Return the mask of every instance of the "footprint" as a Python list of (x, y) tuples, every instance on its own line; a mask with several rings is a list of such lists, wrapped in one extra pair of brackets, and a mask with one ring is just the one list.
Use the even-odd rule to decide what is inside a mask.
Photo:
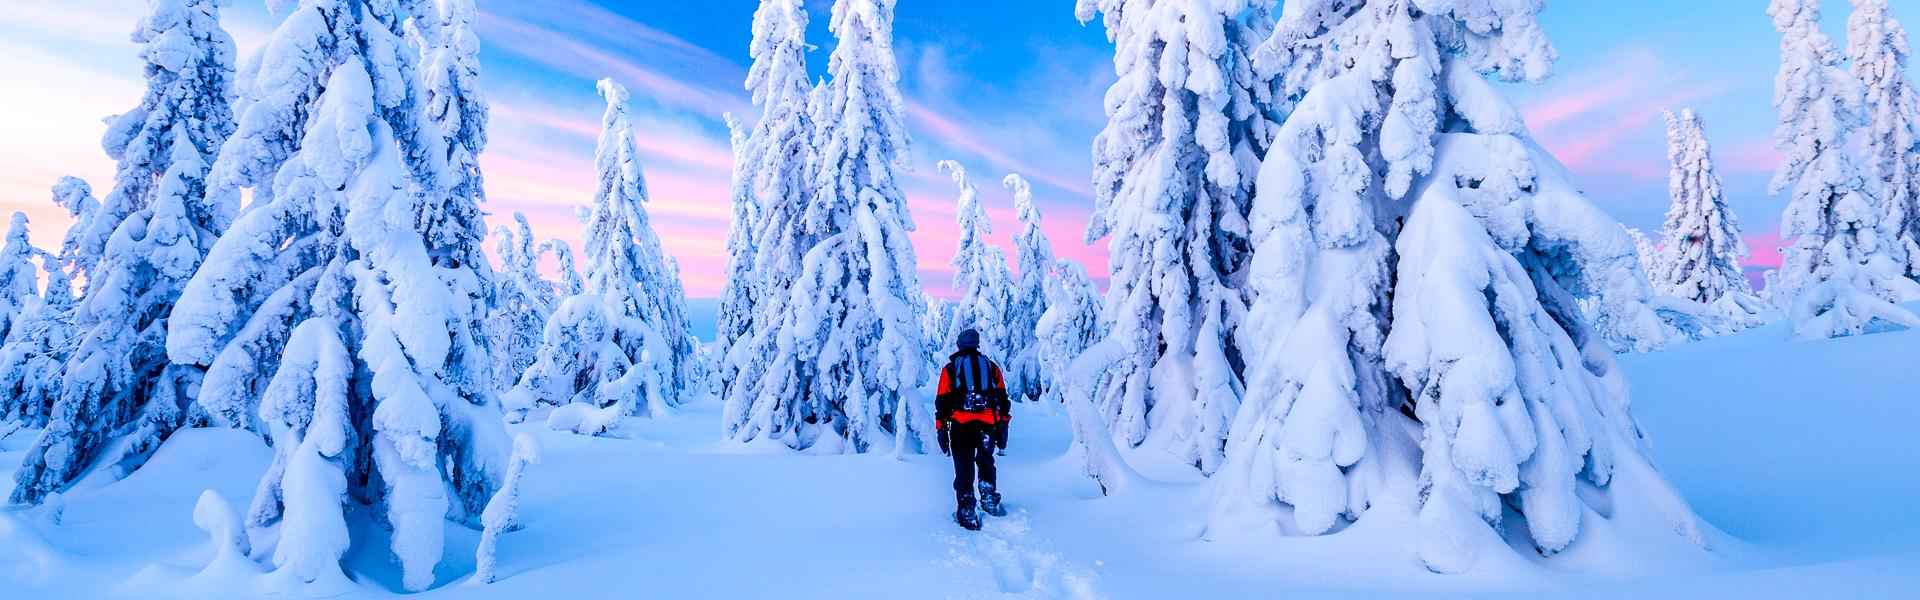
[(1026, 592), (1033, 589), (1035, 582), (1034, 571), (1022, 552), (1016, 551), (1008, 540), (990, 532), (979, 541), (983, 555), (987, 557), (992, 567), (997, 585), (1002, 593), (1016, 594)]
[(993, 589), (986, 589), (983, 577), (982, 588), (963, 597), (995, 597), (1090, 600), (1106, 598), (1093, 586), (1097, 575), (1089, 569), (1070, 563), (1044, 540), (1035, 538), (1024, 511), (1018, 511), (1013, 516), (988, 519), (985, 528), (978, 532), (949, 537), (954, 560), (945, 564), (950, 567), (970, 569), (985, 568), (992, 573)]

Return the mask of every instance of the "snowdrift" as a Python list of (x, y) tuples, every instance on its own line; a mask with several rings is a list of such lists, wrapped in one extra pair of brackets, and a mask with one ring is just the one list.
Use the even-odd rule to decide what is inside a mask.
[[(1792, 341), (1785, 325), (1777, 325), (1622, 360), (1661, 471), (1701, 516), (1711, 549), (1647, 546), (1621, 526), (1583, 532), (1582, 541), (1548, 559), (1516, 551), (1483, 552), (1473, 571), (1455, 575), (1430, 574), (1418, 557), (1413, 506), (1375, 506), (1367, 518), (1325, 537), (1285, 537), (1270, 531), (1206, 532), (1209, 485), (1165, 451), (1122, 450), (1138, 476), (1108, 498), (1067, 458), (1071, 427), (1065, 409), (1021, 406), (1001, 479), (1013, 514), (974, 534), (951, 527), (947, 461), (939, 456), (809, 455), (716, 442), (720, 405), (708, 398), (664, 419), (630, 419), (605, 438), (551, 432), (537, 419), (516, 428), (542, 439), (547, 460), (528, 468), (520, 518), (527, 528), (500, 535), (496, 584), (475, 582), (473, 557), (481, 532), (452, 526), (430, 596), (482, 597), (649, 595), (680, 596), (1152, 598), (1352, 594), (1532, 592), (1651, 596), (1744, 595), (1858, 597), (1909, 595), (1920, 583), (1919, 449), (1908, 443), (1920, 413), (1909, 390), (1920, 389), (1920, 371), (1902, 364), (1920, 353), (1920, 331), (1902, 331), (1811, 342)], [(379, 530), (361, 531), (343, 565), (350, 579), (299, 587), (261, 572), (265, 556), (234, 562), (231, 544), (218, 544), (221, 520), (205, 489), (233, 504), (249, 497), (272, 452), (249, 433), (192, 429), (172, 438), (142, 470), (115, 484), (88, 478), (61, 499), (38, 508), (0, 511), (0, 587), (11, 597), (152, 597), (159, 589), (180, 595), (386, 596), (403, 588)], [(0, 439), (0, 470), (17, 464), (33, 431)], [(255, 532), (253, 548), (271, 546)]]

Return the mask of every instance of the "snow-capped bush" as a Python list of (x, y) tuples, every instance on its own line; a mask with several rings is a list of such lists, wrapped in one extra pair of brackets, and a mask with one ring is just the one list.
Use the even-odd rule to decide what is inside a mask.
[(475, 579), (489, 584), (497, 580), (495, 571), (498, 537), (501, 533), (520, 530), (519, 514), (520, 498), (523, 476), (526, 466), (542, 462), (542, 449), (537, 439), (523, 432), (515, 437), (506, 477), (498, 490), (489, 501), (482, 516), (483, 533), (476, 551), (476, 568)]
[[(1072, 380), (1071, 361), (1100, 340), (1107, 329), (1100, 320), (1101, 294), (1083, 265), (1070, 259), (1058, 259), (1050, 270), (1052, 274), (1046, 281), (1048, 308), (1035, 325), (1036, 349), (1032, 355), (1038, 359), (1035, 366), (1045, 370), (1041, 375), (1047, 383), (1042, 398), (1049, 402), (1060, 402), (1068, 388), (1078, 383)], [(1095, 386), (1095, 382), (1086, 382), (1089, 389)]]
[(360, 503), (392, 530), (390, 549), (409, 591), (427, 588), (442, 554), (445, 521), (477, 518), (505, 472), (508, 441), (489, 384), (489, 354), (482, 325), (494, 283), (479, 250), (485, 232), (466, 220), (479, 194), (454, 194), (466, 175), (448, 168), (448, 151), (417, 67), (419, 53), (401, 35), (406, 9), (393, 0), (304, 0), (289, 8), (250, 78), (243, 111), (209, 178), (209, 198), (218, 203), (237, 199), (239, 186), (253, 185), (253, 202), (215, 244), (171, 315), (167, 347), (173, 361), (207, 368), (197, 403), (215, 423), (267, 432), (276, 453), (248, 514), (250, 527), (279, 526), (273, 564), (305, 581), (340, 572), (339, 560), (351, 545), (347, 503)]
[(208, 533), (215, 548), (215, 556), (209, 564), (209, 570), (224, 565), (240, 564), (251, 552), (250, 538), (242, 521), (229, 502), (212, 490), (204, 490), (196, 503), (193, 514), (193, 521), (195, 526)]
[(1546, 77), (1555, 54), (1534, 20), (1539, 4), (1448, 5), (1421, 12), (1391, 1), (1356, 3), (1329, 0), (1288, 7), (1257, 66), (1284, 82), (1283, 96), (1300, 99), (1277, 136), (1262, 168), (1251, 221), (1254, 255), (1248, 279), (1253, 301), (1241, 332), (1248, 376), (1246, 401), (1234, 421), (1212, 523), (1271, 519), (1270, 506), (1285, 505), (1294, 530), (1319, 535), (1360, 519), (1382, 503), (1418, 506), (1419, 551), (1429, 570), (1455, 573), (1472, 567), (1478, 543), (1499, 531), (1526, 538), (1543, 554), (1573, 545), (1590, 510), (1577, 488), (1619, 489), (1610, 503), (1650, 507), (1683, 537), (1701, 543), (1693, 516), (1651, 469), (1641, 435), (1627, 410), (1627, 390), (1607, 345), (1577, 305), (1583, 302), (1628, 345), (1651, 346), (1664, 340), (1632, 242), (1626, 231), (1579, 195), (1566, 170), (1528, 137), (1519, 113), (1484, 77), (1536, 81)]
[(1066, 457), (1079, 456), (1082, 474), (1095, 482), (1103, 495), (1109, 495), (1123, 488), (1137, 477), (1115, 446), (1111, 431), (1094, 404), (1093, 396), (1108, 372), (1125, 360), (1129, 352), (1117, 339), (1107, 338), (1089, 347), (1070, 361), (1067, 368), (1067, 384), (1063, 386), (1063, 401), (1068, 411), (1074, 439)]
[[(65, 364), (60, 396), (47, 428), (19, 469), (15, 501), (35, 502), (49, 492), (63, 489), (97, 463), (111, 467), (117, 477), (134, 470), (175, 430), (185, 424), (192, 390), (199, 386), (200, 369), (170, 364), (164, 347), (170, 310), (230, 217), (206, 202), (206, 179), (211, 158), (235, 127), (231, 109), (234, 44), (219, 23), (219, 2), (212, 0), (163, 0), (154, 3), (132, 38), (143, 45), (147, 88), (139, 106), (112, 121), (102, 145), (118, 165), (114, 186), (101, 208), (76, 222), (64, 250), (74, 271), (87, 274), (86, 290), (70, 321), (78, 334), (77, 348)], [(56, 187), (56, 199), (78, 214), (90, 212), (66, 194)], [(115, 438), (126, 438), (111, 454), (103, 455)]]
[(1817, 0), (1773, 0), (1767, 12), (1782, 35), (1780, 72), (1777, 77), (1774, 103), (1780, 114), (1775, 141), (1786, 156), (1769, 185), (1772, 195), (1792, 191), (1782, 221), (1782, 239), (1790, 240), (1771, 296), (1789, 304), (1796, 334), (1803, 337), (1828, 337), (1862, 333), (1876, 320), (1909, 327), (1920, 325), (1920, 319), (1894, 302), (1920, 297), (1920, 284), (1905, 278), (1895, 240), (1884, 225), (1881, 200), (1847, 148), (1847, 139), (1868, 123), (1860, 81), (1839, 66), (1840, 54), (1819, 27), (1820, 6)]

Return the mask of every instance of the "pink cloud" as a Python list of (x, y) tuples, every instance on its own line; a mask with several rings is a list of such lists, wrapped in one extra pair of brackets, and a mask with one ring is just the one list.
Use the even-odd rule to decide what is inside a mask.
[(1664, 177), (1667, 167), (1662, 145), (1623, 147), (1624, 142), (1644, 140), (1656, 131), (1663, 110), (1674, 109), (1727, 92), (1734, 83), (1722, 80), (1702, 81), (1681, 69), (1669, 65), (1648, 49), (1638, 48), (1619, 51), (1615, 57), (1549, 84), (1520, 102), (1532, 136), (1575, 172), (1616, 174), (1644, 180)]
[(1784, 159), (1784, 155), (1776, 148), (1770, 138), (1763, 138), (1733, 145), (1717, 155), (1718, 165), (1725, 172), (1771, 172), (1777, 169)]
[(592, 140), (597, 139), (601, 129), (598, 121), (581, 118), (570, 118), (554, 111), (556, 107), (549, 105), (527, 107), (515, 102), (507, 102), (496, 99), (489, 102), (491, 125), (497, 126), (499, 121), (521, 121), (528, 125)]
[(1579, 88), (1567, 94), (1548, 97), (1533, 104), (1525, 110), (1524, 118), (1531, 130), (1549, 130), (1562, 122), (1580, 117), (1632, 96), (1647, 84), (1642, 71), (1625, 71), (1618, 77), (1597, 86)]
[(973, 132), (972, 128), (955, 121), (920, 103), (909, 101), (906, 106), (907, 116), (942, 142), (955, 148), (973, 153), (1003, 168), (1012, 169), (1035, 182), (1042, 182), (1085, 197), (1091, 197), (1093, 193), (1089, 177), (1084, 179), (1070, 179), (1055, 175), (1050, 170), (1031, 167), (1000, 149), (1006, 142), (991, 142), (981, 138)]
[(1541, 141), (1564, 163), (1577, 171), (1623, 173), (1642, 178), (1659, 178), (1668, 171), (1663, 146), (1650, 149), (1635, 149), (1623, 155), (1612, 154), (1626, 137), (1660, 118), (1663, 111), (1723, 93), (1733, 86), (1727, 82), (1707, 82), (1633, 104), (1608, 116), (1598, 118), (1595, 124), (1573, 140), (1556, 143)]

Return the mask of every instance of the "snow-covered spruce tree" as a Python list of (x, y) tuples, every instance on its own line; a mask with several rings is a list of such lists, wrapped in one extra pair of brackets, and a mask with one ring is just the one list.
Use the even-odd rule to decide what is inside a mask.
[(599, 180), (593, 212), (588, 225), (586, 252), (588, 256), (587, 283), (589, 293), (599, 293), (612, 308), (652, 329), (652, 338), (645, 343), (660, 346), (650, 361), (660, 364), (664, 378), (655, 393), (670, 406), (681, 403), (693, 385), (695, 339), (690, 328), (676, 265), (667, 257), (643, 206), (649, 199), (628, 113), (628, 93), (625, 87), (610, 80), (601, 80), (600, 87), (609, 104), (595, 158)]
[(1102, 338), (1106, 328), (1100, 321), (1101, 294), (1082, 264), (1068, 259), (1058, 259), (1050, 270), (1052, 274), (1046, 279), (1047, 309), (1035, 324), (1036, 348), (1034, 357), (1047, 357), (1035, 362), (1035, 367), (1044, 370), (1040, 375), (1049, 383), (1044, 389), (1042, 398), (1048, 402), (1061, 402), (1070, 383), (1072, 358), (1078, 356)]
[(782, 321), (790, 308), (790, 291), (800, 278), (805, 255), (823, 236), (805, 217), (814, 189), (817, 155), (813, 142), (814, 126), (809, 107), (814, 88), (810, 83), (806, 66), (808, 14), (799, 0), (762, 0), (754, 21), (754, 36), (750, 49), (754, 60), (746, 84), (763, 113), (748, 138), (744, 160), (750, 168), (750, 185), (756, 198), (757, 218), (751, 233), (751, 273), (758, 292), (745, 331), (715, 359), (721, 363), (709, 376), (718, 379), (719, 392), (724, 399), (723, 435), (730, 439), (751, 440), (791, 430), (813, 410), (779, 398), (770, 403), (757, 403), (766, 385), (782, 383), (764, 381), (776, 358), (782, 355), (780, 335)]
[(1848, 137), (1868, 123), (1860, 83), (1839, 66), (1840, 54), (1819, 27), (1820, 8), (1818, 0), (1774, 0), (1767, 11), (1782, 35), (1780, 72), (1776, 75), (1775, 105), (1780, 115), (1774, 141), (1786, 157), (1770, 182), (1770, 194), (1791, 193), (1782, 221), (1782, 238), (1791, 241), (1785, 249), (1772, 297), (1789, 304), (1794, 330), (1800, 337), (1828, 337), (1862, 333), (1875, 319), (1906, 326), (1920, 326), (1920, 318), (1893, 303), (1920, 296), (1920, 285), (1904, 277), (1892, 236), (1884, 226), (1879, 197), (1847, 148)]
[(534, 362), (544, 327), (559, 300), (554, 283), (543, 278), (538, 271), (540, 258), (545, 254), (545, 246), (537, 250), (531, 226), (524, 214), (516, 212), (512, 215), (517, 228), (495, 227), (496, 251), (500, 258), (501, 268), (497, 275), (494, 301), (489, 311), (487, 328), (492, 354), (492, 384), (497, 391), (511, 388)]
[[(809, 115), (815, 128), (812, 146), (820, 151), (814, 183), (792, 232), (775, 229), (761, 239), (762, 245), (798, 238), (814, 239), (798, 265), (775, 267), (760, 261), (769, 290), (785, 290), (785, 302), (769, 302), (762, 315), (774, 319), (756, 333), (772, 357), (740, 402), (729, 401), (729, 431), (734, 440), (778, 439), (790, 447), (826, 452), (919, 451), (932, 446), (933, 419), (918, 390), (928, 374), (919, 319), (925, 307), (916, 270), (917, 262), (908, 234), (915, 226), (892, 172), (905, 161), (908, 142), (902, 118), (903, 104), (897, 87), (898, 67), (892, 52), (893, 0), (838, 0), (831, 10), (831, 28), (838, 42), (830, 57), (827, 82), (810, 98)], [(791, 210), (768, 203), (768, 226), (790, 218), (779, 211)], [(790, 287), (775, 284), (794, 266), (799, 276)]]
[(1861, 139), (1861, 150), (1877, 179), (1873, 183), (1882, 205), (1882, 223), (1893, 258), (1904, 265), (1906, 277), (1920, 279), (1920, 96), (1906, 70), (1912, 53), (1905, 30), (1891, 12), (1888, 0), (1852, 0), (1853, 9), (1848, 22), (1848, 54), (1852, 73), (1863, 85), (1867, 123)]
[(549, 421), (553, 427), (592, 435), (611, 429), (622, 415), (661, 415), (681, 401), (692, 366), (692, 349), (676, 267), (664, 255), (644, 209), (647, 193), (628, 109), (629, 93), (623, 85), (605, 78), (597, 84), (607, 103), (595, 161), (599, 179), (586, 237), (588, 263), (586, 291), (563, 301), (547, 321), (536, 360), (505, 397), (507, 406), (517, 417), (542, 404), (562, 406)]
[(1115, 327), (1110, 335), (1126, 353), (1096, 393), (1097, 403), (1124, 442), (1140, 446), (1152, 430), (1164, 432), (1161, 444), (1205, 473), (1213, 472), (1224, 449), (1228, 423), (1239, 402), (1235, 330), (1245, 302), (1235, 275), (1245, 266), (1249, 249), (1246, 218), (1254, 174), (1270, 133), (1270, 100), (1247, 64), (1254, 38), (1242, 18), (1265, 18), (1264, 2), (1163, 2), (1152, 0), (1079, 0), (1075, 12), (1084, 23), (1100, 13), (1116, 50), (1114, 64), (1119, 79), (1106, 94), (1107, 126), (1094, 142), (1096, 206), (1087, 230), (1088, 242), (1110, 237), (1110, 282), (1102, 320)]
[[(207, 172), (212, 156), (235, 129), (231, 108), (234, 43), (220, 25), (217, 0), (158, 0), (132, 36), (143, 48), (147, 88), (139, 106), (111, 122), (102, 147), (118, 162), (115, 183), (101, 210), (80, 222), (89, 231), (67, 249), (74, 270), (87, 273), (86, 292), (70, 319), (80, 338), (64, 369), (60, 396), (46, 430), (29, 451), (18, 473), (14, 501), (32, 503), (65, 487), (98, 463), (119, 478), (134, 470), (175, 430), (185, 424), (191, 392), (199, 386), (200, 369), (169, 363), (165, 348), (168, 313), (230, 216), (217, 214), (205, 201)], [(108, 455), (102, 455), (118, 437), (126, 438)]]
[(412, 0), (413, 4), (401, 4), (403, 9), (420, 12), (409, 19), (428, 36), (421, 45), (421, 79), (425, 90), (423, 106), (428, 134), (437, 138), (433, 148), (442, 155), (433, 160), (446, 163), (441, 182), (452, 201), (444, 203), (442, 210), (423, 215), (437, 220), (420, 223), (423, 231), (435, 236), (426, 240), (435, 260), (455, 262), (481, 273), (483, 279), (491, 279), (490, 266), (479, 243), (488, 233), (478, 204), (485, 201), (484, 179), (477, 159), (487, 143), (488, 104), (480, 90), (479, 40), (475, 31), (477, 15), (473, 0)]
[(557, 271), (561, 279), (556, 282), (558, 297), (565, 298), (583, 293), (586, 289), (584, 277), (579, 270), (570, 246), (566, 241), (555, 238), (542, 243), (540, 247), (542, 257), (550, 251), (555, 257)]
[(1656, 292), (1704, 305), (1739, 329), (1759, 324), (1764, 308), (1741, 270), (1740, 261), (1748, 255), (1737, 220), (1726, 203), (1701, 121), (1691, 108), (1677, 112), (1665, 111), (1668, 134), (1668, 155), (1671, 165), (1669, 189), (1673, 202), (1661, 235), (1666, 245), (1648, 271)]
[[(29, 245), (26, 214), (17, 212), (12, 215), (6, 244), (0, 248), (0, 310), (7, 330), (0, 337), (0, 421), (0, 423), (17, 422), (27, 427), (42, 428), (48, 424), (63, 383), (61, 373), (73, 346), (70, 310), (73, 304), (73, 294), (60, 257)], [(41, 265), (38, 269), (30, 261), (40, 259)], [(42, 273), (45, 277), (44, 292), (40, 282)]]
[(681, 340), (687, 353), (676, 376), (680, 383), (678, 403), (691, 399), (691, 394), (703, 384), (707, 357), (703, 354), (702, 345), (693, 332), (691, 322), (685, 307), (686, 294), (680, 265), (677, 258), (663, 255), (663, 267), (657, 280), (660, 284), (654, 293), (662, 298), (672, 299), (678, 310), (678, 318), (665, 317), (661, 326), (666, 332), (670, 341), (676, 337)]
[(943, 298), (939, 298), (923, 291), (922, 298), (927, 308), (921, 315), (920, 321), (923, 339), (924, 357), (932, 365), (943, 364), (947, 355), (953, 350), (952, 340), (946, 339), (952, 327), (954, 309), (952, 303)]
[(28, 218), (24, 212), (13, 212), (4, 246), (0, 246), (0, 341), (9, 336), (15, 322), (30, 300), (40, 295), (39, 269), (31, 262), (39, 251), (32, 245), (29, 237)]
[(1638, 257), (1643, 270), (1649, 273), (1654, 272), (1661, 259), (1660, 254), (1661, 250), (1638, 228), (1628, 228), (1623, 224), (1622, 226), (1633, 243)]
[(755, 165), (749, 160), (751, 133), (732, 113), (725, 114), (734, 160), (730, 193), (731, 212), (726, 243), (725, 281), (718, 303), (715, 337), (710, 364), (706, 368), (711, 377), (707, 382), (706, 388), (722, 398), (738, 376), (727, 356), (734, 345), (744, 343), (750, 335), (755, 311), (759, 308), (760, 283), (754, 273), (753, 233), (758, 221), (758, 199), (754, 192)]
[(211, 198), (237, 195), (229, 186), (270, 181), (213, 247), (172, 312), (167, 347), (173, 361), (208, 368), (197, 401), (215, 423), (266, 430), (276, 453), (247, 516), (251, 527), (279, 526), (273, 564), (304, 581), (341, 578), (340, 560), (352, 544), (346, 503), (363, 504), (392, 534), (390, 547), (408, 591), (427, 588), (442, 553), (444, 522), (475, 520), (505, 472), (508, 442), (489, 384), (488, 353), (482, 323), (492, 286), (480, 249), (484, 233), (461, 220), (476, 197), (452, 194), (462, 175), (447, 168), (447, 147), (427, 112), (414, 51), (401, 35), (404, 12), (394, 0), (304, 0), (292, 7), (267, 44), (237, 130), (224, 147), (211, 177)]
[(1006, 357), (1008, 383), (1016, 398), (1038, 399), (1045, 395), (1054, 381), (1046, 357), (1059, 356), (1064, 363), (1066, 355), (1043, 354), (1037, 338), (1039, 320), (1048, 309), (1048, 285), (1054, 266), (1054, 255), (1051, 243), (1040, 227), (1042, 216), (1034, 201), (1030, 183), (1017, 174), (1009, 174), (1003, 180), (1003, 185), (1013, 190), (1016, 214), (1022, 230), (1014, 237), (1020, 277), (1012, 285), (1010, 310), (1007, 316), (1007, 347), (1011, 354)]
[(1008, 318), (1013, 310), (1012, 279), (1004, 253), (986, 239), (993, 232), (987, 214), (979, 199), (977, 189), (970, 181), (963, 166), (953, 160), (937, 162), (937, 168), (949, 172), (960, 190), (957, 202), (958, 244), (956, 253), (950, 264), (956, 268), (952, 287), (961, 295), (953, 307), (948, 329), (942, 336), (942, 341), (951, 343), (964, 329), (974, 329), (981, 334), (982, 350), (1006, 363), (1011, 349)]
[[(1418, 525), (1419, 554), (1430, 570), (1455, 573), (1472, 567), (1478, 549), (1516, 535), (1546, 555), (1566, 549), (1579, 532), (1611, 520), (1659, 520), (1662, 529), (1702, 542), (1691, 512), (1651, 468), (1642, 437), (1629, 414), (1625, 382), (1608, 348), (1575, 305), (1583, 299), (1651, 336), (1662, 335), (1628, 234), (1578, 194), (1565, 169), (1528, 137), (1518, 111), (1483, 77), (1536, 81), (1546, 78), (1555, 55), (1535, 20), (1540, 4), (1459, 3), (1422, 10), (1403, 0), (1324, 1), (1289, 7), (1262, 57), (1261, 71), (1283, 76), (1285, 97), (1299, 98), (1265, 159), (1251, 220), (1254, 255), (1248, 281), (1254, 299), (1242, 329), (1249, 382), (1218, 481), (1212, 524), (1224, 528), (1249, 520), (1271, 528), (1282, 513), (1290, 531), (1319, 535), (1383, 509)], [(1604, 489), (1609, 506), (1595, 509), (1575, 489)]]
[[(80, 276), (86, 274), (105, 247), (105, 236), (112, 234), (111, 228), (95, 233), (94, 223), (101, 210), (101, 202), (93, 196), (90, 185), (77, 177), (62, 176), (52, 188), (54, 203), (66, 210), (73, 221), (64, 237), (59, 256), (67, 266), (70, 276)], [(97, 239), (88, 237), (97, 234)]]
[(0, 403), (0, 422), (15, 420), (28, 427), (46, 428), (53, 418), (64, 384), (62, 373), (77, 343), (71, 315), (76, 300), (72, 288), (55, 255), (43, 251), (37, 255), (41, 260), (47, 284), (42, 295), (28, 299), (4, 345), (0, 347)]

